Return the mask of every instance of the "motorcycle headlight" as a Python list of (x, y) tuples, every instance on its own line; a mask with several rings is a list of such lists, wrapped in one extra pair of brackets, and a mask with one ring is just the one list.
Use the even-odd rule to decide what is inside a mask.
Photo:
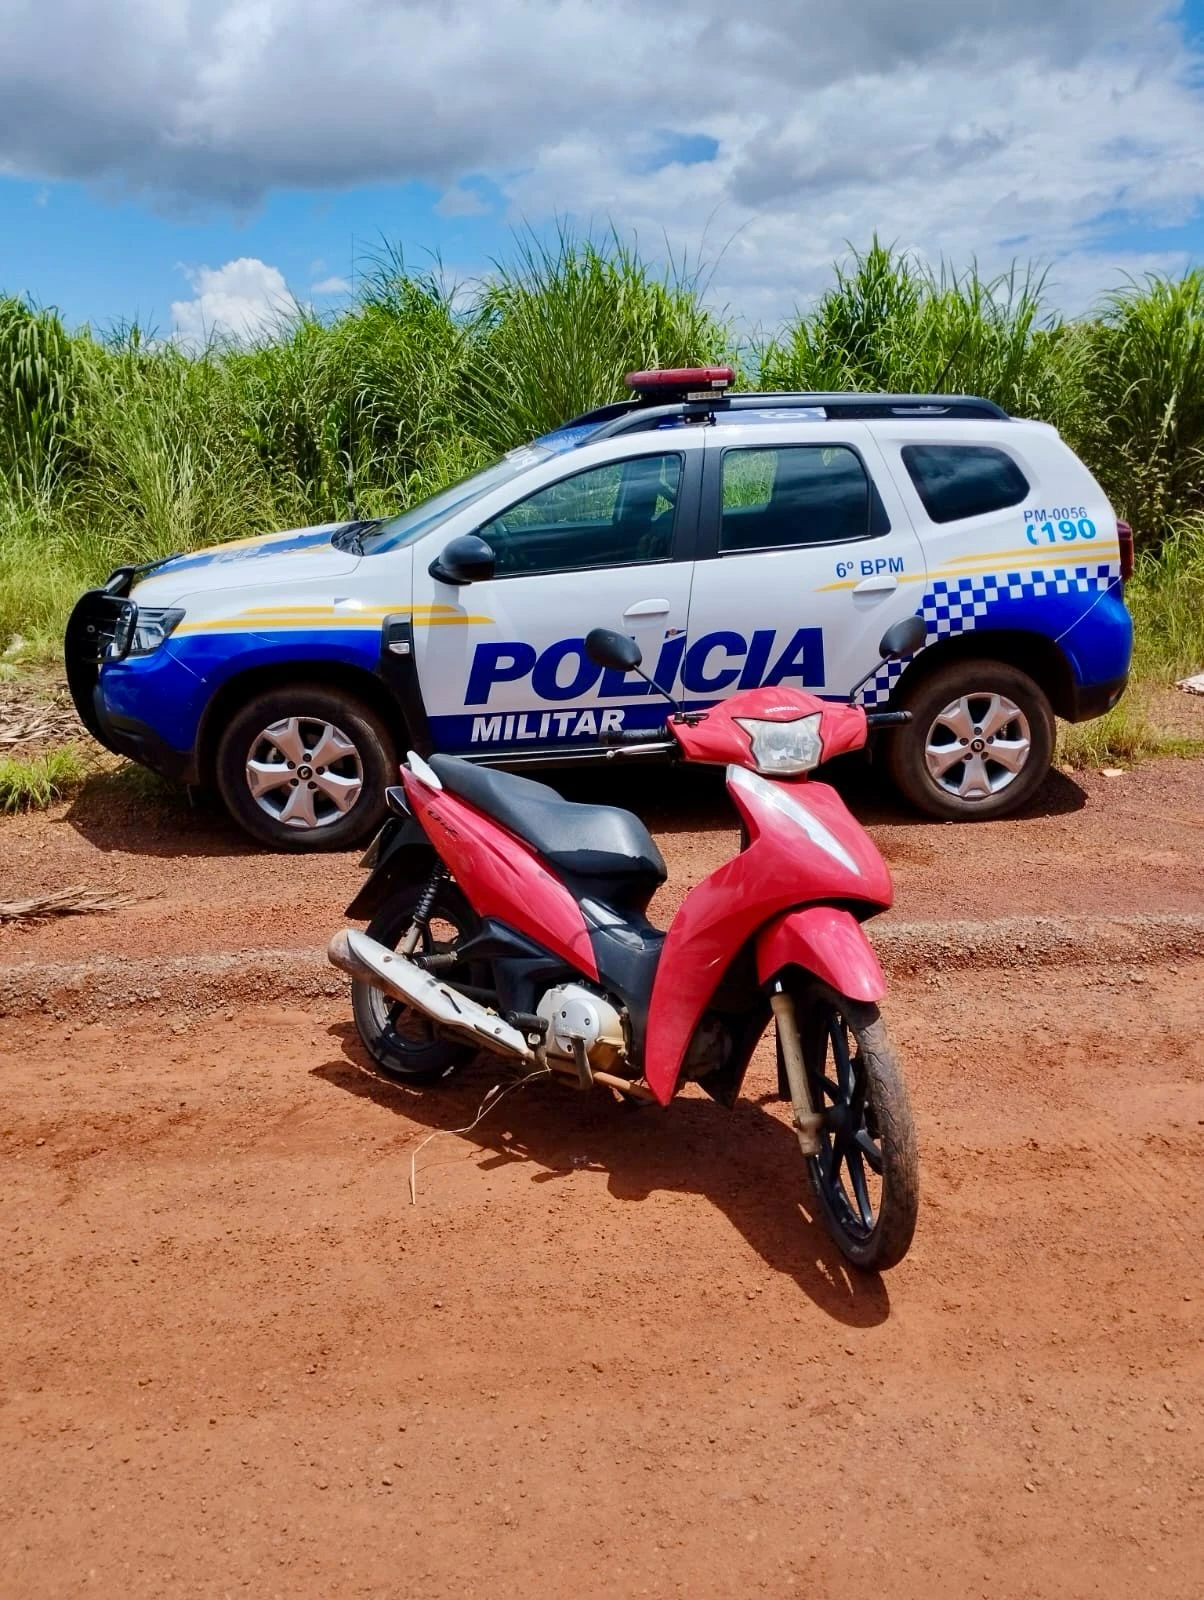
[(739, 718), (733, 720), (750, 735), (752, 753), (758, 772), (767, 775), (795, 775), (812, 770), (819, 765), (822, 758), (822, 743), (820, 731), (822, 712), (816, 712), (792, 721), (773, 721)]
[(119, 620), (110, 651), (111, 659), (150, 654), (161, 646), (177, 626), (185, 614), (181, 608), (147, 608), (131, 605)]

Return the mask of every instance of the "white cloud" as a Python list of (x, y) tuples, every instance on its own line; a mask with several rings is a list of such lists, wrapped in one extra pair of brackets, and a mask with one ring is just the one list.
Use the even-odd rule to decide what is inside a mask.
[[(848, 240), (863, 244), (873, 231), (925, 254), (996, 265), (1016, 256), (1089, 263), (1101, 243), (1101, 218), (1145, 228), (1191, 218), (1204, 191), (1204, 58), (1191, 46), (1171, 0), (921, 0), (788, 0), (696, 0), (692, 7), (650, 7), (645, 0), (491, 0), (487, 7), (422, 0), (51, 0), (9, 14), (0, 64), (0, 169), (39, 179), (104, 180), (169, 204), (250, 206), (272, 187), (329, 187), (418, 177), (439, 187), (443, 215), (465, 215), (487, 203), (464, 177), (484, 173), (508, 200), (511, 218), (537, 221), (568, 212), (637, 229), (648, 248), (730, 242), (715, 277), (716, 292), (769, 317), (811, 291)], [(718, 140), (716, 159), (657, 166), (649, 151), (672, 150), (683, 135)]]
[(438, 201), (435, 208), (440, 215), (449, 218), (463, 216), (486, 215), (492, 207), (479, 192), (462, 184), (456, 184), (445, 190)]
[(204, 266), (185, 270), (196, 295), (191, 299), (172, 302), (171, 315), (174, 337), (185, 347), (196, 348), (212, 340), (233, 340), (244, 344), (272, 332), (295, 306), (280, 270), (255, 258), (242, 257), (215, 268)]
[(334, 275), (322, 279), (312, 284), (310, 288), (310, 293), (315, 296), (335, 296), (350, 293), (352, 287), (348, 280), (340, 276)]

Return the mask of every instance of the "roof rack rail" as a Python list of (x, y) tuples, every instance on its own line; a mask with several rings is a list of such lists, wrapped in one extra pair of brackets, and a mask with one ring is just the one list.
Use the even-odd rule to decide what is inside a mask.
[(615, 419), (629, 413), (639, 402), (633, 397), (597, 407), (575, 416), (560, 424), (548, 432), (558, 432), (562, 430)]
[(826, 416), (862, 420), (886, 418), (929, 420), (978, 419), (1010, 420), (1008, 413), (991, 400), (965, 395), (751, 392), (659, 405), (617, 403), (585, 414), (567, 426), (595, 421), (601, 424), (591, 442), (625, 433), (654, 428), (663, 422), (688, 418), (720, 417), (724, 412), (766, 410), (823, 411)]

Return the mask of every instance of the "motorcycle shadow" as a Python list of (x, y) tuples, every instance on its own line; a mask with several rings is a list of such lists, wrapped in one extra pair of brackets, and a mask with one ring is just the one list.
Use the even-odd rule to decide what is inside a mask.
[[(334, 1024), (328, 1031), (341, 1048), (341, 1057), (313, 1067), (312, 1075), (339, 1089), (364, 1098), (416, 1125), (402, 1161), (427, 1133), (442, 1132), (478, 1147), (478, 1169), (487, 1172), (522, 1162), (533, 1166), (532, 1183), (559, 1182), (583, 1170), (607, 1173), (609, 1194), (620, 1200), (640, 1203), (657, 1191), (701, 1196), (721, 1211), (771, 1269), (793, 1279), (821, 1310), (847, 1326), (874, 1327), (888, 1318), (891, 1304), (882, 1276), (849, 1267), (816, 1215), (795, 1136), (782, 1117), (776, 1096), (742, 1098), (731, 1111), (690, 1089), (665, 1110), (620, 1101), (603, 1089), (583, 1097), (569, 1085), (539, 1079), (513, 1091), (500, 1106), (467, 1133), (492, 1085), (514, 1082), (484, 1058), (446, 1087), (414, 1090), (385, 1081), (372, 1071), (351, 1024)], [(423, 1157), (418, 1158), (419, 1204), (423, 1182)]]

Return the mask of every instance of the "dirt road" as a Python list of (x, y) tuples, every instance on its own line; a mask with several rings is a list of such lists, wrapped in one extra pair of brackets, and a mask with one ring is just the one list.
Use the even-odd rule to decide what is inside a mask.
[[(192, 1012), (148, 1002), (82, 1025), (77, 1015), (0, 1018), (0, 1304), (0, 1592), (17, 1596), (699, 1595), (880, 1592), (909, 1596), (1196, 1596), (1204, 1562), (1204, 961), (1052, 967), (1016, 951), (1010, 964), (897, 978), (887, 1012), (909, 1072), (924, 1158), (922, 1220), (912, 1255), (885, 1280), (849, 1276), (808, 1216), (800, 1164), (763, 1055), (734, 1115), (691, 1093), (662, 1116), (539, 1086), (516, 1093), (469, 1137), (445, 1130), (417, 1153), (417, 1206), (409, 1204), (410, 1159), (428, 1133), (467, 1125), (496, 1075), (484, 1064), (450, 1090), (419, 1097), (368, 1075), (337, 998)], [(349, 858), (291, 863), (246, 851), (215, 822), (168, 809), (148, 825), (111, 792), (58, 817), (0, 824), (0, 871), (17, 892), (102, 880), (158, 896), (112, 918), (0, 934), (0, 961), (30, 963), (103, 951), (140, 957), (314, 944), (358, 877)], [(1204, 910), (1204, 764), (1167, 762), (1078, 788), (1059, 778), (1029, 819), (984, 828), (932, 827), (870, 812), (896, 874), (900, 918)], [(731, 842), (712, 790), (660, 788), (651, 807), (679, 887), (700, 877)]]

